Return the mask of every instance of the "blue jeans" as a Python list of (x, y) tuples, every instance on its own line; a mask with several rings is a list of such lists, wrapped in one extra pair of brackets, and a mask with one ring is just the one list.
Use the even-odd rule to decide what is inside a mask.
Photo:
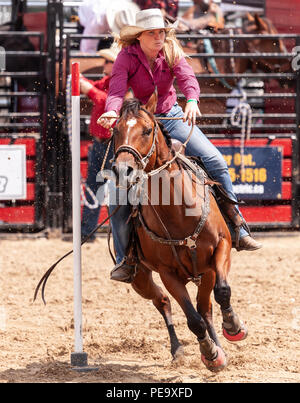
[[(104, 185), (107, 181), (105, 179), (100, 181), (97, 181), (97, 175), (101, 168), (107, 147), (107, 143), (102, 143), (94, 139), (92, 146), (89, 151), (88, 158), (88, 176), (86, 182), (86, 184), (90, 189), (95, 196), (97, 195), (98, 204), (98, 208), (91, 208), (85, 204), (83, 208), (81, 228), (82, 237), (85, 237), (93, 231), (97, 226), (102, 203), (103, 203), (104, 199)], [(111, 145), (106, 161), (104, 169), (111, 169), (111, 163), (108, 161), (113, 158), (113, 146)], [(88, 191), (85, 191), (85, 196), (89, 204), (94, 205), (95, 202)]]
[[(233, 200), (237, 200), (233, 190), (232, 182), (229, 174), (227, 165), (222, 155), (196, 125), (194, 129), (185, 151), (187, 156), (195, 156), (200, 157), (209, 175), (215, 180), (220, 182), (229, 195)], [(125, 251), (129, 238), (130, 226), (125, 224), (124, 217), (127, 219), (130, 213), (130, 205), (124, 205), (119, 209), (117, 217), (112, 217), (112, 228), (115, 227), (113, 234), (115, 240), (115, 233), (117, 237), (115, 244), (117, 255), (117, 263), (119, 263), (125, 255)], [(189, 135), (191, 128), (188, 123), (181, 120), (162, 120), (161, 122), (169, 133), (171, 137), (184, 143)], [(176, 103), (167, 114), (161, 114), (156, 116), (171, 117), (182, 117), (183, 113), (182, 108)], [(249, 235), (245, 228), (240, 228), (240, 239)], [(235, 239), (235, 233), (232, 227), (228, 226), (233, 239)]]
[[(126, 202), (127, 200), (127, 194), (122, 193), (117, 190), (113, 181), (109, 181), (108, 185), (109, 191), (109, 214), (111, 214), (116, 207), (120, 206), (118, 210), (113, 215), (110, 219), (111, 228), (114, 242), (114, 246), (116, 255), (116, 264), (120, 263), (126, 255), (126, 251), (129, 241), (130, 235), (132, 228), (132, 224), (130, 220), (127, 224), (127, 220), (131, 212), (131, 206), (128, 204), (122, 203), (122, 196)], [(114, 204), (117, 199), (117, 204)], [(111, 203), (113, 199), (114, 203)]]

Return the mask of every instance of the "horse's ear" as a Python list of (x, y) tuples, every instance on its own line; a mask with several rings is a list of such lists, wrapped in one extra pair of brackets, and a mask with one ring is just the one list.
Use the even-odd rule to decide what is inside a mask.
[(149, 99), (145, 107), (150, 113), (154, 114), (156, 110), (158, 98), (158, 96), (157, 87), (154, 92)]
[(268, 31), (268, 27), (267, 25), (261, 17), (256, 13), (255, 13), (254, 17), (256, 25), (260, 32), (261, 31)]
[(247, 12), (246, 16), (249, 22), (255, 22), (255, 19), (253, 15), (248, 12)]
[(130, 99), (134, 98), (135, 97), (132, 89), (130, 88), (129, 88), (126, 93), (124, 97), (124, 101)]

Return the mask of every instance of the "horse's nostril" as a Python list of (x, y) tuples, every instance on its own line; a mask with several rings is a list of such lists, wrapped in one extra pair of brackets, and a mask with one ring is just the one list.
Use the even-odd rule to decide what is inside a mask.
[(118, 166), (114, 163), (112, 165), (112, 170), (116, 176), (117, 178), (119, 175)]
[(127, 176), (131, 176), (129, 175), (133, 172), (133, 168), (131, 166), (127, 166)]
[(121, 164), (114, 164), (112, 165), (112, 169), (117, 178), (128, 179), (128, 178), (133, 171), (134, 170), (133, 167), (129, 166), (130, 165), (119, 163)]

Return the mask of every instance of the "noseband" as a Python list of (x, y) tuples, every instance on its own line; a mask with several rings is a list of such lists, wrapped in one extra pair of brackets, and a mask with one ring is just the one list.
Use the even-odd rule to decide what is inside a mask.
[(146, 156), (143, 157), (137, 149), (129, 145), (121, 145), (116, 151), (113, 160), (113, 162), (115, 162), (117, 158), (121, 153), (126, 152), (127, 152), (133, 155), (139, 167), (143, 170), (145, 170), (145, 169), (148, 164), (151, 157), (154, 152), (155, 148), (155, 144), (157, 140), (158, 130), (158, 125), (156, 121), (155, 120), (154, 132), (152, 144)]

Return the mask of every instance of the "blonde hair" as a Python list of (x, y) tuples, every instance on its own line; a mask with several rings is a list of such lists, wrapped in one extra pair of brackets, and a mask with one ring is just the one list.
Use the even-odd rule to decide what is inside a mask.
[[(166, 29), (165, 32), (166, 33), (165, 40), (163, 47), (164, 56), (168, 65), (171, 69), (177, 64), (182, 57), (188, 57), (184, 51), (180, 43), (176, 37), (175, 29)], [(138, 35), (129, 36), (121, 38), (118, 34), (114, 34), (114, 40), (121, 49), (125, 48), (139, 42), (137, 39), (141, 34), (140, 32)]]

